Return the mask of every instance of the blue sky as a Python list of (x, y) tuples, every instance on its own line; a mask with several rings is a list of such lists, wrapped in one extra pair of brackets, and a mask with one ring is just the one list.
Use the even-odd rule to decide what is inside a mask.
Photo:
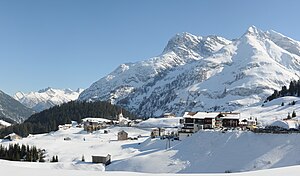
[(112, 71), (121, 63), (143, 60), (160, 54), (170, 38), (177, 33), (186, 32), (202, 36), (214, 34), (230, 39), (239, 37), (246, 31), (249, 26), (254, 25), (263, 30), (272, 29), (300, 41), (300, 34), (299, 13), (300, 1), (294, 0), (283, 1), (273, 0), (253, 0), (249, 1), (235, 0), (150, 0), (146, 1), (136, 0), (91, 0), (87, 1), (81, 0), (0, 0), (0, 89), (11, 95), (18, 91), (28, 92), (38, 90), (50, 86), (56, 88), (86, 88), (94, 82)]

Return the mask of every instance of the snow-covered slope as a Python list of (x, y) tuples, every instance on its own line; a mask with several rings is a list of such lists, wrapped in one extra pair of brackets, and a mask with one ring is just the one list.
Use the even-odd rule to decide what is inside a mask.
[[(194, 173), (198, 174), (205, 173), (214, 173), (235, 172), (235, 175), (258, 175), (258, 173), (271, 173), (267, 170), (249, 173), (242, 173), (248, 171), (290, 166), (299, 164), (300, 147), (299, 134), (257, 134), (247, 131), (228, 131), (224, 133), (212, 130), (202, 131), (180, 141), (176, 140), (170, 142), (172, 148), (166, 149), (167, 140), (163, 140), (159, 138), (150, 138), (148, 129), (141, 129), (130, 127), (113, 127), (106, 129), (107, 133), (102, 130), (91, 133), (87, 133), (80, 128), (74, 126), (69, 129), (61, 129), (55, 132), (45, 134), (31, 135), (29, 137), (14, 141), (0, 140), (0, 144), (7, 146), (10, 144), (15, 143), (34, 145), (40, 148), (45, 149), (46, 163), (12, 162), (0, 160), (0, 165), (1, 173), (7, 173), (6, 167), (11, 168), (18, 168), (26, 170), (37, 170), (40, 172), (50, 170), (58, 174), (60, 172), (68, 174), (75, 170), (82, 174), (95, 171), (103, 175), (114, 173), (109, 171), (116, 171), (125, 173), (130, 172), (144, 172), (138, 175), (149, 175), (145, 173), (158, 173), (164, 175), (163, 173)], [(105, 168), (100, 164), (91, 164), (91, 156), (96, 155), (104, 156), (111, 153), (112, 159), (112, 163)], [(122, 130), (128, 132), (130, 137), (143, 136), (135, 140), (131, 140), (117, 141), (117, 133)], [(53, 155), (58, 155), (59, 159), (59, 163), (50, 163), (50, 160)], [(81, 161), (84, 154), (85, 162)], [(71, 140), (65, 141), (68, 136)], [(15, 175), (13, 171), (8, 172)]]
[(236, 131), (232, 131), (224, 133), (220, 131), (201, 131), (179, 142), (171, 141), (171, 148), (165, 151), (166, 140), (154, 139), (146, 141), (136, 148), (145, 153), (113, 163), (108, 166), (107, 170), (114, 171), (129, 171), (155, 173), (213, 173), (236, 172), (241, 172), (297, 165), (299, 164), (298, 156), (300, 153), (299, 149), (300, 143), (298, 139), (300, 134), (257, 134), (250, 132)]
[(170, 112), (180, 115), (185, 111), (220, 111), (224, 110), (229, 111), (239, 108), (259, 104), (276, 89), (288, 84), (292, 79), (298, 80), (300, 73), (300, 46), (299, 42), (273, 31), (264, 32), (252, 25), (240, 38), (230, 41), (218, 36), (198, 37), (187, 33), (179, 34), (171, 39), (161, 55), (151, 59), (135, 63), (123, 64), (110, 74), (96, 82), (80, 94), (79, 99), (84, 101), (99, 100), (107, 100), (120, 105), (143, 116), (158, 116), (165, 112)]
[[(257, 117), (262, 126), (271, 125), (274, 121), (286, 119), (289, 113), (291, 115), (294, 110), (296, 113), (296, 117), (293, 119), (298, 120), (300, 120), (300, 98), (298, 97), (287, 96), (285, 97), (281, 97), (268, 102), (261, 105), (256, 106), (244, 107), (237, 110), (242, 113), (242, 117)], [(295, 105), (291, 105), (293, 101), (296, 101)], [(283, 107), (282, 105), (283, 102)]]
[[(31, 115), (34, 113), (33, 110), (29, 109), (13, 98), (1, 91), (0, 92), (0, 119), (4, 119), (2, 120), (7, 121), (11, 120), (17, 122), (21, 122), (25, 120)], [(5, 127), (7, 125), (6, 123)]]
[[(51, 169), (43, 167), (42, 165), (49, 165), (51, 164), (39, 163), (31, 163), (32, 167), (28, 166), (24, 166), (24, 162), (17, 162), (1, 161), (0, 159), (0, 168), (1, 172), (5, 175), (24, 176), (24, 175), (37, 176), (54, 176), (52, 175), (59, 176), (82, 176), (86, 175), (93, 176), (99, 176), (99, 171), (72, 170), (60, 169)], [(300, 171), (300, 166), (291, 166), (285, 167), (280, 168), (255, 171), (238, 173), (234, 173), (235, 176), (270, 176), (268, 175), (277, 176), (281, 176), (285, 175), (292, 176), (298, 176)], [(100, 172), (102, 176), (174, 176), (173, 172), (170, 174), (158, 174), (131, 172)], [(179, 174), (182, 176), (208, 176), (208, 174)], [(209, 174), (209, 176), (225, 176), (232, 175), (234, 174), (228, 174), (220, 173), (218, 174)]]
[(50, 88), (51, 87), (44, 89), (37, 92), (32, 92), (25, 94), (27, 93), (17, 92), (14, 96), (14, 98), (19, 101), (26, 106), (33, 109), (38, 112), (56, 105), (59, 105), (73, 100), (77, 100), (77, 99), (79, 95), (83, 90), (84, 89), (78, 89), (74, 91), (70, 89), (63, 89), (65, 90)]

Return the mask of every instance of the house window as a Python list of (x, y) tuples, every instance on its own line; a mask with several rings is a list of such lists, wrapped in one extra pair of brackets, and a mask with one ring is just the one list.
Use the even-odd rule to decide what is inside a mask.
[(191, 118), (186, 118), (185, 121), (185, 123), (193, 123), (195, 121)]

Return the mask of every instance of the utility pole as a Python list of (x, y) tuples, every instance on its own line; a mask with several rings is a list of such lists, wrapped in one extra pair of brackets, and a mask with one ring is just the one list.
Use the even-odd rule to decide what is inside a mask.
[(168, 133), (168, 136), (166, 136), (167, 140), (166, 141), (166, 149), (170, 148), (171, 147), (170, 140), (171, 142), (171, 137)]

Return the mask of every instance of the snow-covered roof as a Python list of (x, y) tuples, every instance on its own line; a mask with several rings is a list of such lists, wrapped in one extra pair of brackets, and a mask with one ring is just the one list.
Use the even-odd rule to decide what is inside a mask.
[(86, 121), (93, 122), (110, 122), (111, 120), (103, 118), (95, 118), (90, 117), (82, 119), (83, 122), (88, 122)]
[(120, 134), (124, 133), (128, 134), (126, 131), (122, 130), (117, 133)]
[(185, 112), (183, 117), (186, 118), (196, 118), (200, 119), (209, 118), (214, 118), (220, 114), (221, 113), (211, 112)]
[(162, 115), (167, 116), (176, 116), (172, 113), (165, 113)]
[(224, 112), (220, 114), (222, 114), (222, 115), (224, 116), (219, 118), (223, 119), (240, 119), (241, 115), (240, 117), (241, 114), (236, 112)]
[(241, 122), (245, 121), (248, 122), (256, 122), (256, 119), (254, 118), (241, 118), (240, 121)]
[(294, 120), (278, 120), (274, 122), (269, 126), (275, 126), (280, 127), (286, 129), (296, 129), (300, 126), (299, 125), (298, 121)]
[(221, 117), (221, 119), (240, 119), (239, 115), (226, 115), (228, 116)]

